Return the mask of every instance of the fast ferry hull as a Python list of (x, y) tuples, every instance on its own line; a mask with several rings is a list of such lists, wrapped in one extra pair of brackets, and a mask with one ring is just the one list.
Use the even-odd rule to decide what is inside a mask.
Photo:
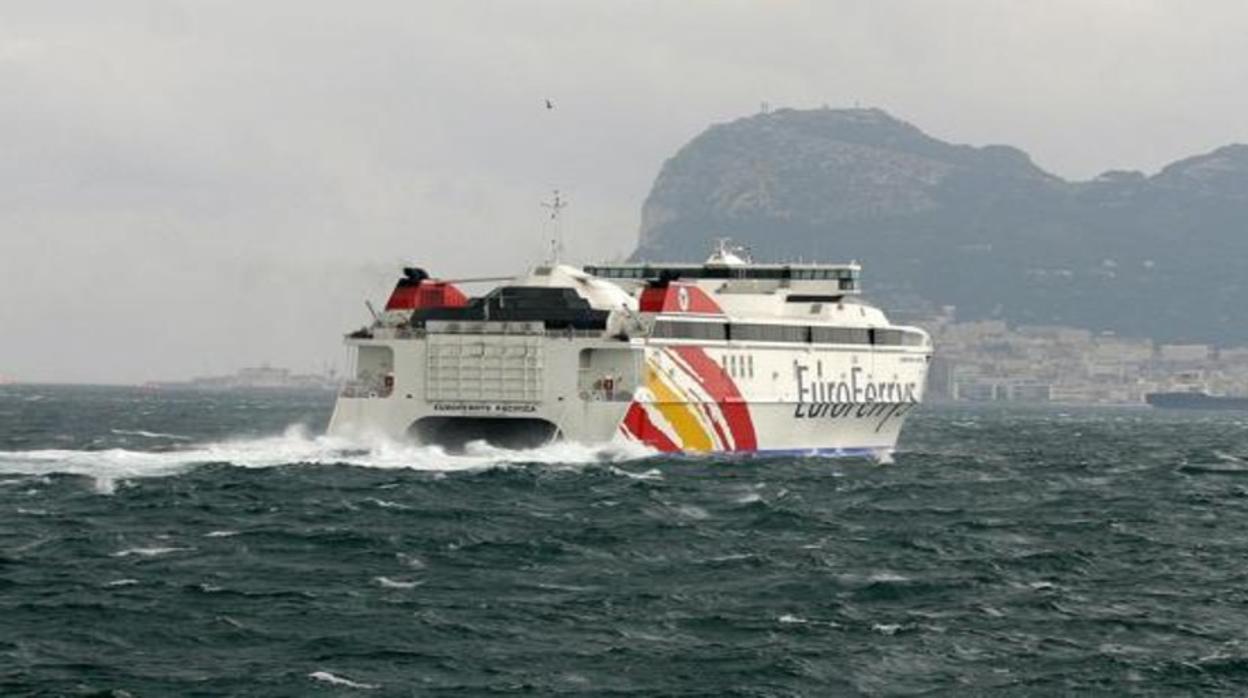
[(376, 362), (376, 372), (393, 376), (392, 386), (340, 396), (331, 421), (330, 433), (410, 439), (458, 450), (477, 440), (508, 448), (527, 448), (556, 438), (586, 443), (634, 442), (665, 452), (777, 453), (882, 456), (894, 449), (902, 424), (921, 400), (927, 365), (927, 352), (908, 348), (835, 347), (803, 348), (732, 342), (708, 343), (637, 340), (624, 344), (571, 335), (502, 332), (381, 338), (359, 341), (362, 360)]

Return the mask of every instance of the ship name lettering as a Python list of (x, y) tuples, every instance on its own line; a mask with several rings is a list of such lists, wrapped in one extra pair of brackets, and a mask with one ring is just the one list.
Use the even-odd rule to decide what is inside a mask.
[(810, 380), (808, 375), (810, 368), (799, 363), (795, 365), (797, 400), (794, 410), (794, 418), (805, 419), (880, 418), (880, 425), (895, 417), (899, 417), (910, 411), (918, 401), (918, 384), (913, 381), (877, 381), (857, 366), (852, 367), (845, 379), (832, 381)]
[(530, 413), (538, 411), (538, 405), (533, 403), (434, 403), (431, 408), (436, 412), (462, 412), (485, 413)]

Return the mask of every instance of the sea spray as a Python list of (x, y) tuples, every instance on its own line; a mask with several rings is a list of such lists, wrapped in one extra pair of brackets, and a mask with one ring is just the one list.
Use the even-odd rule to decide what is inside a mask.
[(213, 443), (191, 444), (174, 450), (154, 451), (120, 449), (92, 450), (47, 449), (24, 451), (0, 451), (0, 474), (50, 475), (69, 474), (93, 478), (100, 493), (113, 493), (118, 482), (132, 479), (178, 475), (205, 464), (220, 464), (244, 468), (268, 468), (295, 464), (332, 465), (442, 472), (474, 470), (529, 464), (574, 468), (595, 464), (623, 463), (650, 457), (654, 452), (644, 446), (630, 443), (591, 445), (560, 441), (529, 450), (500, 449), (481, 442), (471, 443), (463, 454), (447, 454), (441, 448), (404, 443), (378, 437), (364, 440), (310, 434), (304, 425), (291, 425), (280, 435), (258, 438), (231, 439)]

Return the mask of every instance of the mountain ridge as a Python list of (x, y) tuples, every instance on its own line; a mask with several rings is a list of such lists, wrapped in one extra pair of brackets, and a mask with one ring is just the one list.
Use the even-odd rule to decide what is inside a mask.
[(750, 247), (758, 259), (857, 259), (865, 263), (869, 290), (896, 307), (920, 311), (955, 304), (960, 319), (998, 318), (1018, 324), (1061, 324), (1172, 341), (1248, 342), (1248, 315), (1238, 268), (1248, 257), (1248, 145), (1235, 143), (1170, 163), (1153, 174), (1111, 169), (1087, 181), (1068, 181), (1037, 166), (1025, 151), (1008, 145), (972, 146), (945, 142), (880, 109), (787, 110), (754, 115), (709, 127), (665, 162), (644, 205), (636, 259), (699, 259), (711, 237), (729, 237)]

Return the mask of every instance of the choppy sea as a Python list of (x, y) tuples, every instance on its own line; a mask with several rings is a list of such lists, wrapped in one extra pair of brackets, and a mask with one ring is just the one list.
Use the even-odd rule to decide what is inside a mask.
[(983, 409), (926, 407), (911, 417), (895, 460), (665, 458), (634, 450), (567, 443), (524, 453), (478, 449), (461, 457), (399, 444), (338, 442), (322, 435), (333, 398), (311, 394), (151, 392), (128, 388), (25, 386), (0, 388), (0, 696), (222, 696), (655, 695), (684, 696), (1242, 694), (1248, 691), (1248, 414), (1169, 413), (1135, 409)]

